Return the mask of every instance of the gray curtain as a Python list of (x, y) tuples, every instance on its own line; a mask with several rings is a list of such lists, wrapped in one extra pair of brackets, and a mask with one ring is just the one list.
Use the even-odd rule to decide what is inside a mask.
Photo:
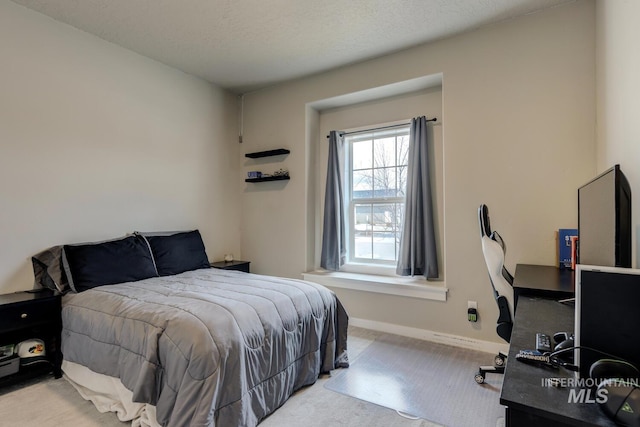
[(405, 214), (396, 273), (403, 276), (424, 275), (427, 279), (438, 278), (438, 270), (435, 238), (430, 179), (428, 130), (425, 116), (412, 119), (411, 123), (409, 143), (409, 159), (408, 163)]
[(329, 151), (326, 183), (321, 261), (321, 267), (330, 270), (337, 271), (345, 263), (346, 253), (345, 223), (344, 214), (345, 210), (344, 203), (343, 187), (344, 179), (344, 144), (343, 137), (336, 131), (331, 131), (329, 137)]

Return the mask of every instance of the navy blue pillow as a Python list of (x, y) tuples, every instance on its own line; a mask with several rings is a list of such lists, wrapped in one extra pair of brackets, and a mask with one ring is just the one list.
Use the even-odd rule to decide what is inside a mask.
[(166, 276), (203, 268), (210, 268), (210, 266), (203, 241), (198, 230), (188, 232), (184, 232), (168, 235), (145, 236), (153, 255), (157, 271), (159, 276)]
[(120, 240), (78, 245), (64, 245), (64, 252), (72, 280), (73, 288), (77, 293), (98, 286), (135, 281), (158, 276), (148, 246), (141, 237), (131, 236)]

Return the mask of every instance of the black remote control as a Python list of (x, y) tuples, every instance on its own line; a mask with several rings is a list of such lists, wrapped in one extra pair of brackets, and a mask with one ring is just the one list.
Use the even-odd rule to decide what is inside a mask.
[(550, 352), (551, 350), (551, 340), (549, 336), (543, 333), (537, 333), (536, 336), (536, 350), (540, 352)]

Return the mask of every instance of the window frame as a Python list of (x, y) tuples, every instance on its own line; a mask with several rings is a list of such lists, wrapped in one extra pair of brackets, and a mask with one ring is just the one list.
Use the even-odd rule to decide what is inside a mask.
[[(397, 137), (406, 136), (408, 149), (408, 139), (410, 135), (410, 123), (405, 122), (389, 125), (375, 125), (355, 131), (349, 131), (344, 134), (346, 149), (345, 174), (345, 196), (346, 208), (347, 257), (345, 265), (347, 271), (360, 266), (366, 266), (367, 270), (375, 269), (380, 273), (386, 273), (395, 272), (400, 244), (399, 238), (403, 224), (404, 210), (406, 203), (406, 195), (402, 195), (379, 197), (375, 197), (375, 185), (372, 181), (372, 197), (353, 198), (354, 156), (354, 142), (365, 141), (369, 139), (372, 141), (372, 151), (371, 170), (373, 174), (377, 170), (384, 169), (386, 166), (376, 167), (375, 162), (375, 140), (392, 137), (396, 138), (396, 144), (394, 148), (395, 157), (394, 168), (396, 168), (396, 183), (395, 188), (399, 191), (397, 171), (399, 167), (408, 168), (408, 162), (398, 166), (398, 152)], [(377, 205), (394, 205), (394, 209), (401, 208), (401, 213), (394, 214), (397, 219), (394, 224), (394, 234), (398, 235), (394, 248), (394, 259), (381, 259), (356, 257), (355, 250), (355, 244), (356, 232), (355, 227), (356, 205), (369, 205), (373, 208)], [(373, 233), (371, 244), (373, 244)]]

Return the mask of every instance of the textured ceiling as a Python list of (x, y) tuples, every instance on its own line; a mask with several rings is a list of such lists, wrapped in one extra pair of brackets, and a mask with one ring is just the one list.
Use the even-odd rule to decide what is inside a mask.
[(237, 92), (245, 92), (282, 81), (316, 73), (389, 53), (575, 0), (11, 0), (17, 3), (104, 39)]

